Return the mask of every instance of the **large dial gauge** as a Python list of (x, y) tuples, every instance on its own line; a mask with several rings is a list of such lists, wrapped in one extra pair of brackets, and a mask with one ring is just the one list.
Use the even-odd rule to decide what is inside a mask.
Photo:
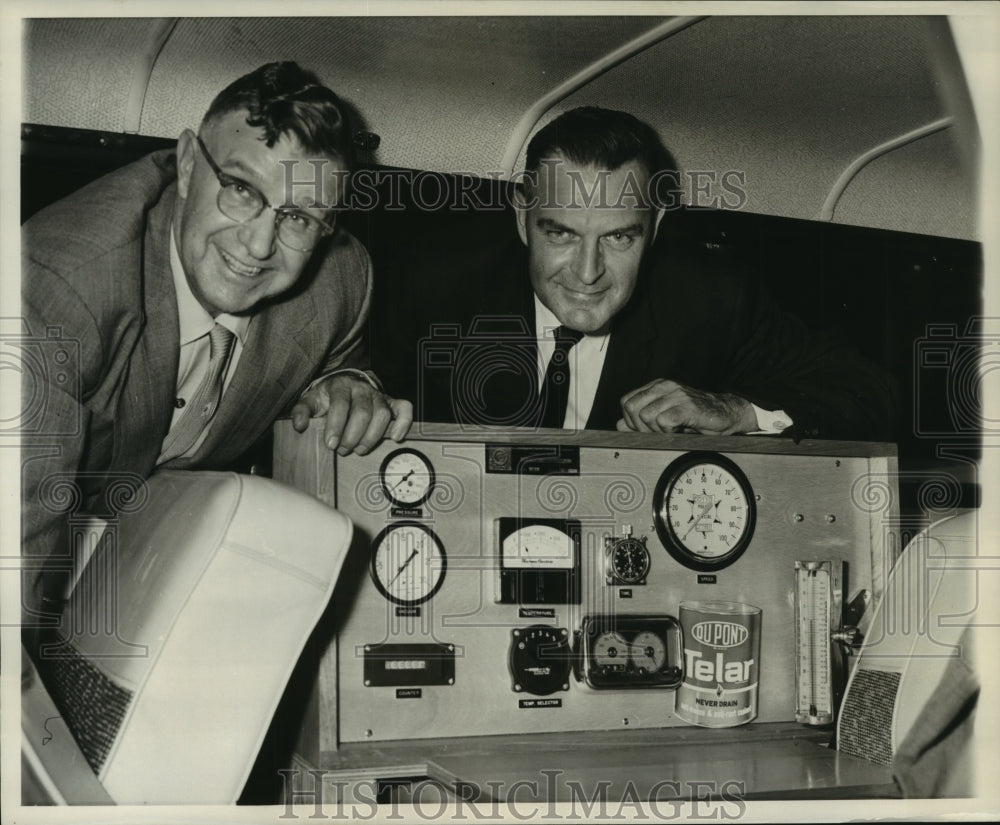
[(416, 605), (428, 600), (439, 590), (444, 580), (447, 563), (445, 549), (433, 531), (421, 523), (413, 522), (399, 522), (389, 526), (378, 535), (373, 543), (370, 561), (370, 574), (375, 585), (386, 599), (400, 605)]
[(402, 448), (392, 451), (382, 462), (379, 473), (379, 480), (386, 497), (394, 504), (401, 507), (416, 507), (428, 499), (432, 491), (435, 480), (434, 469), (427, 457), (418, 451), (411, 448)]
[(690, 452), (672, 462), (663, 472), (654, 491), (653, 512), (656, 531), (663, 545), (676, 560), (691, 569), (702, 571), (721, 569), (731, 564), (748, 548), (755, 526), (756, 510), (754, 494), (746, 476), (734, 462), (718, 454), (706, 452)]

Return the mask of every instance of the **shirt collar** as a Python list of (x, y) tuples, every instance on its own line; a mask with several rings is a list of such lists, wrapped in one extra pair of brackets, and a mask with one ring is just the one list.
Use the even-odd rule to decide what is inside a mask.
[(182, 347), (210, 333), (216, 322), (231, 330), (239, 340), (241, 345), (245, 345), (247, 332), (251, 319), (249, 315), (236, 316), (225, 313), (220, 314), (214, 318), (205, 310), (191, 291), (177, 248), (173, 227), (171, 225), (170, 238), (170, 263), (177, 301), (179, 324), (179, 342)]
[(537, 339), (554, 339), (555, 335), (555, 330), (562, 324), (559, 320), (539, 298), (537, 294), (534, 295), (535, 317), (535, 333)]

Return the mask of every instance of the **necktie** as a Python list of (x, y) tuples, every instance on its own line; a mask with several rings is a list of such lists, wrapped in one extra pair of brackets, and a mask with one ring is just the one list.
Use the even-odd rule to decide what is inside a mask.
[(220, 324), (216, 324), (209, 334), (210, 340), (210, 358), (207, 371), (199, 387), (188, 403), (184, 412), (165, 440), (162, 451), (164, 457), (162, 463), (183, 455), (193, 446), (214, 416), (221, 399), (225, 376), (235, 337), (232, 332)]
[(556, 347), (549, 362), (543, 383), (541, 394), (544, 410), (541, 426), (551, 428), (562, 428), (565, 417), (569, 393), (570, 374), (569, 361), (569, 350), (584, 336), (581, 332), (561, 326), (555, 330)]

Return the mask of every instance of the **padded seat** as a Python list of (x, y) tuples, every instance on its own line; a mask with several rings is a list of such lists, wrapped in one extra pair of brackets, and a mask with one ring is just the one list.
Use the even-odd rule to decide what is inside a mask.
[(975, 792), (971, 756), (972, 728), (980, 684), (973, 661), (973, 639), (979, 590), (975, 560), (978, 554), (978, 515), (974, 510), (939, 521), (917, 535), (907, 546), (888, 577), (883, 598), (877, 608), (857, 664), (848, 682), (838, 724), (837, 749), (891, 767), (896, 781), (905, 797), (971, 796)]
[(145, 506), (111, 524), (104, 541), (84, 570), (67, 604), (58, 642), (44, 648), (38, 667), (63, 719), (108, 795), (118, 804), (231, 803), (238, 799), (292, 670), (310, 634), (329, 601), (352, 537), (352, 524), (346, 517), (302, 492), (269, 479), (226, 473), (165, 471), (147, 480)]

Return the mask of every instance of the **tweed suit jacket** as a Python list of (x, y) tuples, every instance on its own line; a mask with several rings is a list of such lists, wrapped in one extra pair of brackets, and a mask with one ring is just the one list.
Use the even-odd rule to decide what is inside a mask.
[[(22, 551), (29, 569), (23, 586), (27, 620), (45, 592), (63, 587), (58, 573), (42, 577), (39, 569), (69, 566), (68, 521), (78, 510), (109, 511), (128, 501), (122, 492), (144, 480), (153, 470), (173, 412), (179, 349), (177, 304), (169, 261), (169, 233), (177, 193), (175, 155), (171, 149), (153, 154), (104, 177), (35, 215), (22, 229), (22, 292), (25, 351), (35, 356), (22, 371), (27, 412), (22, 433)], [(309, 381), (325, 370), (340, 367), (367, 368), (367, 355), (363, 338), (372, 290), (370, 259), (359, 241), (340, 231), (316, 252), (295, 288), (255, 310), (243, 352), (209, 434), (193, 456), (168, 463), (171, 468), (222, 468), (245, 452), (283, 412), (289, 411)]]

